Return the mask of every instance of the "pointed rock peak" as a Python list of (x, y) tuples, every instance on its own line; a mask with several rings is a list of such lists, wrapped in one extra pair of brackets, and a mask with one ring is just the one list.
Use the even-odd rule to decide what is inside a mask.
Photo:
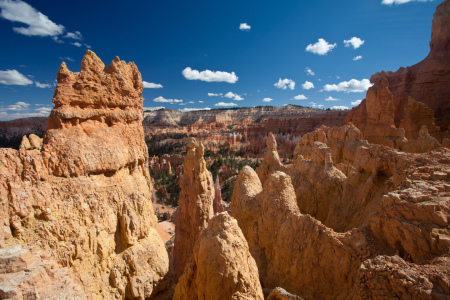
[(57, 76), (57, 81), (59, 82), (65, 78), (69, 77), (72, 73), (73, 74), (67, 67), (66, 63), (64, 62), (63, 61), (58, 71)]
[(191, 150), (195, 150), (197, 146), (197, 143), (195, 138), (191, 138), (188, 143), (188, 148)]
[(91, 72), (92, 71), (96, 73), (104, 72), (105, 66), (101, 59), (92, 51), (88, 49), (81, 63), (81, 71)]
[(277, 143), (275, 138), (273, 134), (270, 132), (266, 140), (266, 144), (267, 146), (269, 151), (277, 151)]
[(113, 61), (114, 62), (120, 62), (120, 60), (119, 56), (116, 56)]
[(202, 158), (204, 155), (204, 147), (203, 143), (200, 143), (196, 149), (196, 154), (197, 158)]

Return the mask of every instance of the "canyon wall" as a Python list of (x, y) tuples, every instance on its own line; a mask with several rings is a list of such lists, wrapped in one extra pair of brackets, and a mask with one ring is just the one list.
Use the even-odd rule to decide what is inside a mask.
[[(371, 83), (375, 83), (382, 79), (386, 79), (389, 84), (389, 88), (393, 95), (393, 104), (395, 108), (394, 122), (398, 127), (401, 121), (405, 116), (405, 108), (408, 102), (408, 97), (411, 97), (418, 101), (423, 103), (435, 111), (436, 125), (445, 130), (449, 129), (450, 123), (448, 116), (450, 112), (450, 103), (447, 98), (450, 93), (450, 61), (449, 57), (450, 49), (450, 31), (448, 30), (450, 19), (450, 1), (443, 1), (437, 8), (433, 18), (430, 46), (430, 51), (427, 57), (422, 61), (410, 67), (401, 68), (395, 72), (387, 72), (383, 71), (375, 74), (370, 78)], [(346, 120), (352, 122), (359, 127), (359, 123), (364, 123), (367, 117), (368, 106), (367, 108), (367, 101), (363, 101), (358, 107), (352, 109), (348, 115)]]

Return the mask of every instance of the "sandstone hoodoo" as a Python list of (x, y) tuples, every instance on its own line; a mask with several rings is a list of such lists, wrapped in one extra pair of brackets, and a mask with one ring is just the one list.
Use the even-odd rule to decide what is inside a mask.
[[(102, 61), (89, 49), (83, 59), (80, 74), (69, 71), (64, 63), (60, 67), (57, 78), (58, 83), (53, 100), (55, 106), (50, 115), (41, 150), (34, 137), (29, 137), (19, 151), (8, 149), (0, 149), (0, 171), (1, 219), (2, 227), (0, 245), (32, 245), (47, 251), (59, 265), (71, 268), (68, 275), (81, 282), (87, 298), (123, 298), (144, 299), (156, 294), (164, 285), (163, 281), (168, 271), (168, 255), (161, 239), (155, 230), (156, 220), (151, 203), (152, 188), (147, 165), (148, 157), (142, 125), (142, 79), (134, 63), (126, 63), (116, 57), (107, 69)], [(37, 281), (36, 285), (48, 283)]]
[(175, 273), (178, 278), (182, 274), (186, 264), (193, 254), (194, 246), (202, 230), (206, 228), (210, 219), (214, 216), (213, 204), (215, 196), (215, 189), (211, 174), (206, 168), (206, 163), (204, 159), (204, 148), (202, 144), (198, 144), (193, 137), (188, 146), (188, 151), (183, 164), (184, 172), (179, 183), (181, 188), (177, 211), (174, 216), (175, 230), (174, 253), (174, 263)]
[(227, 212), (222, 212), (211, 219), (207, 228), (201, 232), (193, 250), (193, 253), (176, 288), (173, 299), (255, 299), (262, 300), (264, 299), (258, 274), (258, 268), (253, 257), (250, 254), (247, 242), (235, 219), (229, 216)]

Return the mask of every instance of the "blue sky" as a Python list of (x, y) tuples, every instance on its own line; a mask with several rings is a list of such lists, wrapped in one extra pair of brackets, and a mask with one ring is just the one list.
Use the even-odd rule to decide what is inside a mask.
[(53, 105), (51, 101), (60, 64), (64, 60), (71, 71), (79, 72), (81, 60), (87, 48), (91, 49), (108, 65), (116, 55), (126, 61), (135, 61), (147, 86), (143, 92), (145, 108), (165, 107), (171, 109), (188, 109), (294, 104), (321, 108), (342, 107), (350, 108), (365, 96), (371, 74), (383, 70), (393, 70), (412, 65), (425, 58), (429, 51), (432, 16), (441, 0), (428, 1), (410, 0), (349, 0), (345, 1), (319, 0), (192, 1), (169, 0), (165, 1), (34, 1), (0, 0), (0, 121), (23, 117), (48, 115)]

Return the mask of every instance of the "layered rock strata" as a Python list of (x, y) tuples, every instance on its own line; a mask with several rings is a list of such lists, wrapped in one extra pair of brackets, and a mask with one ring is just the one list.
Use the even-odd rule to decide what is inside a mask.
[(253, 257), (250, 254), (247, 242), (235, 219), (229, 216), (227, 212), (222, 212), (211, 219), (207, 228), (201, 232), (193, 250), (193, 254), (186, 266), (185, 270), (177, 285), (173, 299), (209, 299), (213, 300), (218, 299), (256, 299), (263, 300), (264, 298), (258, 275), (258, 268)]
[(1, 243), (8, 245), (14, 244), (33, 245), (50, 253), (52, 258), (59, 264), (70, 269), (81, 282), (88, 297), (145, 299), (157, 293), (168, 271), (168, 255), (161, 239), (155, 230), (156, 220), (151, 203), (152, 188), (147, 165), (148, 157), (142, 125), (142, 79), (134, 63), (127, 64), (116, 57), (107, 69), (101, 60), (89, 49), (83, 59), (80, 74), (69, 71), (63, 62), (57, 75), (58, 83), (53, 100), (55, 106), (51, 113), (41, 149), (25, 150), (0, 149), (0, 193), (2, 202), (0, 215), (3, 228), (1, 232)]
[(207, 227), (209, 221), (214, 215), (213, 203), (215, 196), (215, 189), (211, 174), (206, 168), (206, 163), (203, 156), (205, 151), (202, 143), (198, 144), (193, 137), (189, 143), (183, 167), (184, 171), (179, 183), (181, 189), (179, 199), (177, 210), (174, 215), (175, 231), (174, 252), (174, 262), (175, 276), (178, 277), (182, 274), (186, 264), (193, 254), (194, 246), (199, 237), (201, 231)]
[[(450, 0), (444, 0), (437, 8), (433, 18), (430, 46), (430, 51), (427, 57), (422, 61), (410, 67), (402, 68), (395, 72), (382, 72), (374, 74), (370, 79), (373, 84), (382, 79), (386, 79), (389, 83), (390, 89), (393, 95), (393, 104), (395, 108), (394, 122), (398, 127), (405, 116), (405, 109), (408, 103), (408, 97), (411, 97), (418, 101), (423, 103), (435, 111), (436, 123), (441, 129), (447, 130), (450, 125), (450, 118), (447, 117), (450, 110), (450, 103), (447, 98), (450, 93), (450, 61), (449, 57), (450, 47), (450, 31), (448, 30), (450, 17)], [(359, 127), (359, 123), (366, 121), (367, 115), (370, 109), (367, 105), (367, 101), (363, 101), (357, 108), (353, 108), (347, 116), (346, 120), (352, 122)]]

